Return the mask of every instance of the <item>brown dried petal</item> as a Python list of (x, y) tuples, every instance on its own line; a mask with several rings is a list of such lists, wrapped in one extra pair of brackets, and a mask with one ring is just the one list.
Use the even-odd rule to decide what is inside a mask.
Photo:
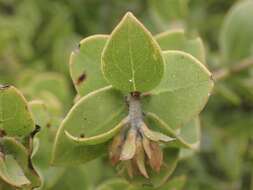
[(144, 122), (141, 126), (142, 133), (148, 138), (153, 141), (157, 141), (155, 142), (162, 141), (167, 142), (171, 141), (176, 139), (174, 138), (172, 138), (166, 135), (159, 132), (153, 131), (148, 128)]
[(137, 138), (136, 145), (136, 153), (134, 159), (140, 172), (144, 177), (149, 178), (149, 177), (146, 170), (145, 165), (145, 155), (144, 150), (142, 146), (142, 143), (141, 138)]
[(128, 133), (127, 137), (123, 146), (120, 158), (120, 160), (128, 160), (133, 158), (136, 151), (136, 139), (137, 131), (134, 129), (130, 129)]
[(159, 172), (162, 164), (163, 162), (163, 153), (158, 143), (154, 142), (150, 142), (150, 148), (152, 152), (151, 157), (149, 161), (151, 168), (157, 172)]
[(126, 168), (127, 170), (128, 176), (132, 179), (134, 175), (133, 166), (131, 160), (126, 160), (128, 161), (125, 161)]
[(123, 144), (123, 139), (120, 133), (119, 135), (115, 136), (110, 147), (109, 152), (109, 157), (111, 161), (112, 165), (113, 165), (117, 164), (120, 158), (122, 148)]
[(146, 136), (143, 136), (142, 141), (143, 146), (146, 154), (149, 159), (151, 158), (152, 151), (151, 150), (150, 146), (150, 142)]

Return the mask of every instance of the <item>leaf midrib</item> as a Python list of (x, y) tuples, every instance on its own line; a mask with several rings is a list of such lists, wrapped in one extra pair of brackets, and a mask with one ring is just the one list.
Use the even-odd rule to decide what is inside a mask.
[(130, 22), (128, 19), (127, 26), (127, 30), (128, 46), (128, 52), (130, 57), (130, 61), (131, 69), (132, 78), (131, 80), (133, 81), (128, 81), (132, 83), (133, 90), (136, 91), (135, 76), (134, 64), (133, 62), (132, 47), (131, 38), (129, 37), (130, 31)]

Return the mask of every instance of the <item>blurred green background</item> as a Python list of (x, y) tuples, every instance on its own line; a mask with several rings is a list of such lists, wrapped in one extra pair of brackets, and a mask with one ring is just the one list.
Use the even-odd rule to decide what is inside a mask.
[[(28, 100), (41, 99), (45, 101), (54, 117), (53, 125), (57, 128), (61, 119), (73, 104), (73, 100), (76, 93), (70, 79), (68, 65), (70, 53), (77, 48), (80, 40), (90, 35), (97, 34), (109, 34), (122, 17), (128, 11), (133, 12), (153, 34), (172, 29), (183, 28), (189, 38), (197, 36), (201, 37), (205, 46), (207, 67), (214, 72), (221, 69), (228, 69), (246, 59), (250, 59), (253, 54), (253, 1), (219, 0), (119, 0), (0, 0), (0, 84), (11, 84), (19, 88), (25, 95)], [(196, 190), (253, 190), (253, 68), (248, 69), (217, 81), (214, 92), (201, 116), (202, 133), (201, 148), (199, 152), (181, 161), (173, 176), (183, 176), (181, 182), (182, 186), (175, 189)], [(91, 163), (86, 166), (68, 170), (70, 172), (60, 172), (59, 176), (50, 177), (50, 171), (46, 172), (47, 189), (58, 190), (71, 190), (76, 188), (75, 184), (86, 184), (78, 188), (78, 190), (87, 189), (87, 183), (91, 187), (95, 187), (115, 175), (110, 168), (102, 169), (104, 160)], [(92, 173), (86, 172), (91, 169), (96, 172)]]

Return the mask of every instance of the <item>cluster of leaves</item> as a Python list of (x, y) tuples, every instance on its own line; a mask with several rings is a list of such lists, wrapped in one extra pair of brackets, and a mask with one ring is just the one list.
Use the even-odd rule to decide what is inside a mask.
[[(145, 113), (144, 121), (151, 130), (177, 139), (168, 143), (158, 143), (162, 146), (164, 163), (168, 166), (158, 174), (150, 170), (145, 162), (149, 179), (139, 176), (129, 180), (135, 184), (143, 183), (156, 186), (163, 190), (179, 189), (238, 189), (249, 190), (253, 187), (252, 117), (253, 109), (252, 96), (252, 71), (249, 67), (252, 63), (253, 42), (252, 19), (253, 2), (248, 0), (237, 3), (227, 12), (235, 1), (165, 0), (130, 1), (112, 0), (104, 2), (99, 1), (47, 0), (0, 0), (0, 83), (11, 83), (18, 87), (20, 91), (13, 86), (0, 85), (0, 152), (0, 189), (8, 190), (19, 189), (33, 189), (58, 190), (85, 189), (110, 190), (122, 188), (127, 190), (144, 189), (151, 190), (151, 187), (135, 187), (122, 178), (114, 178), (118, 175), (108, 162), (108, 152), (113, 138), (121, 129), (120, 121), (127, 117), (128, 110), (123, 97), (131, 91), (139, 91), (143, 93), (142, 107)], [(68, 79), (68, 60), (69, 54), (81, 37), (96, 33), (109, 33), (121, 16), (130, 9), (153, 32), (164, 32), (153, 37), (130, 14), (110, 35), (96, 35), (86, 38), (80, 42), (80, 47), (71, 53), (69, 68), (72, 81), (77, 92), (76, 97)], [(212, 70), (216, 84), (207, 107), (201, 116), (196, 116), (205, 103), (211, 84), (210, 75), (205, 66)], [(137, 70), (135, 66), (128, 68), (130, 62), (144, 63)], [(198, 31), (204, 39), (205, 45), (198, 36)], [(74, 102), (74, 106), (65, 117), (67, 111)], [(202, 126), (202, 139), (200, 142), (200, 126)], [(62, 166), (53, 166), (52, 162), (58, 164)], [(102, 70), (102, 74), (100, 67), (102, 55)], [(199, 154), (192, 154), (198, 149)]]

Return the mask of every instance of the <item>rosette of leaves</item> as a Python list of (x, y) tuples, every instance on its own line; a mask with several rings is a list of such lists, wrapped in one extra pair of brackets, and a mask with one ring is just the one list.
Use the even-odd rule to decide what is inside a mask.
[(33, 166), (31, 159), (31, 154), (32, 148), (29, 142), (31, 142), (32, 134), (36, 131), (35, 127), (35, 123), (26, 101), (22, 94), (18, 91), (15, 87), (6, 85), (0, 85), (0, 129), (1, 133), (0, 140), (0, 177), (1, 181), (0, 184), (6, 189), (32, 189), (36, 187), (39, 187), (41, 183), (40, 178)]
[(56, 136), (53, 154), (53, 163), (61, 165), (85, 163), (100, 156), (107, 155), (120, 174), (131, 181), (156, 187), (165, 183), (175, 168), (179, 157), (180, 148), (196, 149), (195, 129), (185, 124), (197, 116), (206, 103), (213, 85), (210, 73), (201, 62), (190, 54), (185, 45), (189, 41), (186, 37), (183, 44), (176, 50), (170, 50), (169, 46), (164, 52), (153, 36), (131, 13), (127, 13), (110, 35), (97, 35), (86, 38), (80, 42), (80, 48), (71, 54), (70, 63), (70, 71), (73, 82), (80, 97), (61, 124)]

